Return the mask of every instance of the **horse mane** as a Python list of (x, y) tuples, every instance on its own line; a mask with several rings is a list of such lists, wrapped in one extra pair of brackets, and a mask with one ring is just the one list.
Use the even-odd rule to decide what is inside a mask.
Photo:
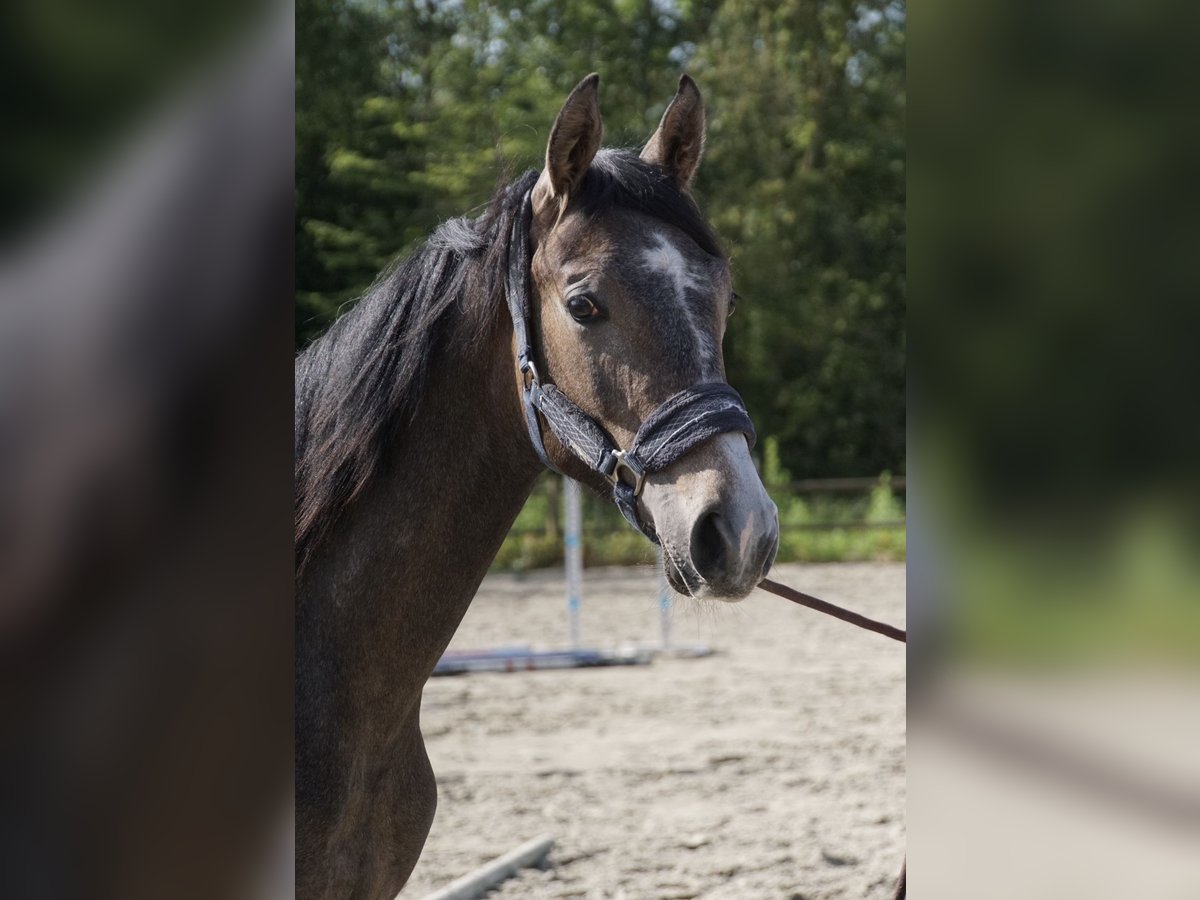
[[(384, 272), (355, 305), (297, 358), (295, 381), (295, 548), (298, 579), (315, 549), (379, 470), (393, 435), (411, 423), (436, 359), (478, 340), (506, 306), (504, 295), (511, 231), (525, 194), (536, 183), (538, 173), (532, 170), (496, 192), (484, 213), (476, 219), (454, 218), (442, 224), (425, 244)], [(586, 216), (614, 207), (635, 210), (679, 227), (707, 253), (721, 255), (718, 242), (695, 204), (663, 169), (641, 160), (633, 151), (600, 150), (571, 199)]]

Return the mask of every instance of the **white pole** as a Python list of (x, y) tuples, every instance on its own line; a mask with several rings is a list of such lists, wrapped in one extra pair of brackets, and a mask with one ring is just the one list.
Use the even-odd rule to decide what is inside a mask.
[(582, 518), (580, 485), (572, 479), (564, 477), (564, 539), (568, 621), (570, 646), (574, 649), (578, 649), (580, 645), (580, 612), (582, 600)]
[(491, 889), (523, 868), (536, 865), (547, 855), (554, 845), (554, 838), (548, 835), (542, 835), (527, 842), (445, 887), (426, 896), (423, 900), (475, 900), (485, 895)]
[(671, 644), (671, 606), (673, 591), (667, 581), (663, 551), (660, 545), (657, 556), (657, 569), (660, 616), (661, 646), (663, 650), (669, 649)]

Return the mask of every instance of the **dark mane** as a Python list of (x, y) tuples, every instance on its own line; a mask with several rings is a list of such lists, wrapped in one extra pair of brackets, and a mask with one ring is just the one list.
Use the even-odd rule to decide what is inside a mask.
[[(298, 578), (316, 546), (369, 482), (384, 457), (390, 436), (410, 423), (428, 383), (434, 360), (455, 348), (471, 346), (505, 308), (503, 292), (508, 265), (509, 236), (524, 195), (536, 181), (538, 173), (530, 171), (496, 193), (484, 214), (475, 220), (453, 219), (443, 224), (426, 243), (383, 275), (353, 308), (298, 357), (296, 369), (295, 450), (296, 557)], [(600, 150), (572, 199), (584, 213), (596, 214), (613, 207), (635, 210), (677, 226), (708, 253), (721, 254), (716, 238), (691, 199), (661, 170), (626, 150)]]

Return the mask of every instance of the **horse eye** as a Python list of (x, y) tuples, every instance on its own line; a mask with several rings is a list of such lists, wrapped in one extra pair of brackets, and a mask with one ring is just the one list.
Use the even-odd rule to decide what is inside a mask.
[(600, 312), (592, 299), (588, 295), (579, 294), (571, 297), (567, 303), (568, 310), (575, 320), (582, 323), (598, 317)]
[(738, 302), (740, 299), (740, 295), (735, 292), (731, 292), (729, 310), (726, 316), (732, 316), (736, 310)]

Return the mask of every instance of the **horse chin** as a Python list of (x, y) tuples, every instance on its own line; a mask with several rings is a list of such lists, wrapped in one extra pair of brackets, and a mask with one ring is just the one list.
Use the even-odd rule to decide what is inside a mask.
[(667, 582), (676, 594), (693, 600), (702, 601), (712, 600), (727, 603), (736, 603), (746, 598), (753, 589), (753, 584), (743, 590), (735, 591), (716, 585), (710, 584), (686, 565), (681, 572), (668, 563), (666, 574)]
[(709, 587), (699, 574), (694, 571), (688, 562), (680, 563), (673, 559), (669, 554), (665, 553), (664, 567), (667, 581), (670, 586), (677, 594), (695, 599), (706, 599), (709, 595)]
[(708, 586), (705, 596), (708, 599), (716, 600), (725, 603), (738, 603), (747, 598), (757, 585), (752, 585), (735, 591), (715, 586)]

